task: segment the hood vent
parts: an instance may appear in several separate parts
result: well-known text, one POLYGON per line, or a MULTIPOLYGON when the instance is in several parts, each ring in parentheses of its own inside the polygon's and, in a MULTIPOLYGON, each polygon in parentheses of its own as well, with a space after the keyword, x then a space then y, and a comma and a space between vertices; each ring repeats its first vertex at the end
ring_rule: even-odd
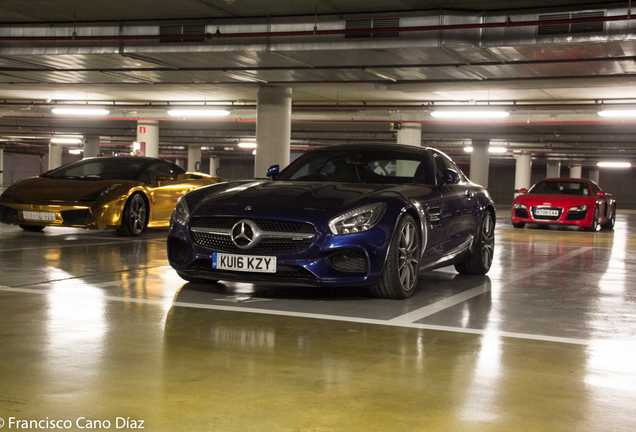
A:
MULTIPOLYGON (((600 33, 604 32, 604 22, 589 22, 591 23, 553 24, 539 25, 537 35, 542 36, 573 35, 577 34, 600 33)), ((591 11, 587 12, 550 14, 542 15, 537 16, 539 21, 566 20, 580 18, 589 18, 604 17, 604 11, 591 11)))

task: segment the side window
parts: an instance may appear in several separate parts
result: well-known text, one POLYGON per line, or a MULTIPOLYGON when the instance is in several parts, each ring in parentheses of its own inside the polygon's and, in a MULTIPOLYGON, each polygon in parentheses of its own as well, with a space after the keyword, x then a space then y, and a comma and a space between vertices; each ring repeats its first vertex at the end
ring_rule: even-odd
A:
POLYGON ((150 181, 154 182, 156 177, 159 175, 164 176, 169 176, 173 179, 176 179, 177 174, 175 170, 169 165, 164 163, 160 162, 153 164, 149 167, 147 171, 149 175, 150 181))
POLYGON ((462 181, 465 181, 462 171, 448 158, 443 155, 438 153, 434 153, 434 160, 436 171, 436 176, 437 184, 443 184, 443 176, 444 170, 449 169, 454 171, 458 174, 462 181))

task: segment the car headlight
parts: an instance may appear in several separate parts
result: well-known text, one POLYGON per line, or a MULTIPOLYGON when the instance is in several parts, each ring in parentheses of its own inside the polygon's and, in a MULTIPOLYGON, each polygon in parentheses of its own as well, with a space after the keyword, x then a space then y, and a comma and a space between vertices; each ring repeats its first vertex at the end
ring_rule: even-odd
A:
POLYGON ((171 221, 171 226, 173 223, 177 223, 183 226, 185 226, 189 219, 190 215, 188 207, 185 200, 182 196, 178 201, 173 211, 171 221))
POLYGON ((386 209, 386 203, 376 203, 359 207, 346 212, 332 219, 329 223, 329 228, 334 235, 344 235, 362 232, 368 230, 377 224, 383 215, 386 209))
POLYGON ((527 206, 518 202, 515 202, 514 204, 514 208, 517 209, 523 209, 527 210, 527 206))
POLYGON ((568 212, 572 213, 573 212, 587 212, 588 208, 589 208, 588 205, 580 205, 582 206, 578 206, 570 207, 568 211, 568 212))
POLYGON ((93 202, 109 193, 120 186, 122 185, 118 184, 112 184, 107 187, 103 190, 94 192, 86 196, 82 199, 82 201, 93 202))

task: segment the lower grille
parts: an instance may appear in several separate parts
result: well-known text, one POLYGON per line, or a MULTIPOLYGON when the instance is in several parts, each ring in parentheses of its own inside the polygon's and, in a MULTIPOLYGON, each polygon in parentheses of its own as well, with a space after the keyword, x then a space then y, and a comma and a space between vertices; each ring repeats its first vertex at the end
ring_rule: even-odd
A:
POLYGON ((515 213, 516 217, 525 219, 529 218, 528 213, 529 212, 525 209, 515 209, 515 213))
POLYGON ((8 222, 13 221, 17 221, 18 219, 18 211, 15 209, 2 205, 0 205, 0 220, 8 222))
POLYGON ((92 224, 94 220, 91 213, 89 209, 82 209, 78 210, 74 210, 62 211, 61 214, 63 221, 65 225, 81 225, 83 226, 92 224))
POLYGON ((183 265, 191 258, 192 254, 192 249, 189 244, 186 243, 171 237, 168 240, 168 255, 171 261, 179 265, 183 265))
POLYGON ((327 259, 330 265, 335 269, 343 272, 362 273, 366 273, 368 266, 366 254, 362 251, 358 249, 349 249, 335 252, 329 255, 327 259))
POLYGON ((567 221, 577 221, 585 219, 587 212, 571 212, 573 213, 569 213, 566 218, 567 221))

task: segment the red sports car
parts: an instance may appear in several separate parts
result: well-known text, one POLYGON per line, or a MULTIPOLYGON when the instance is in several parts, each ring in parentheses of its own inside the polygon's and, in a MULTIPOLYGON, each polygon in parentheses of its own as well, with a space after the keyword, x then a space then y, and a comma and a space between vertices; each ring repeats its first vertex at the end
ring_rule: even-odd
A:
POLYGON ((599 227, 613 229, 616 216, 616 203, 611 194, 605 193, 594 181, 583 179, 553 178, 539 181, 528 190, 524 189, 519 190, 521 194, 514 199, 512 207, 512 225, 516 228, 523 228, 526 223, 535 223, 545 226, 550 224, 573 225, 581 227, 589 231, 597 231, 599 227))

